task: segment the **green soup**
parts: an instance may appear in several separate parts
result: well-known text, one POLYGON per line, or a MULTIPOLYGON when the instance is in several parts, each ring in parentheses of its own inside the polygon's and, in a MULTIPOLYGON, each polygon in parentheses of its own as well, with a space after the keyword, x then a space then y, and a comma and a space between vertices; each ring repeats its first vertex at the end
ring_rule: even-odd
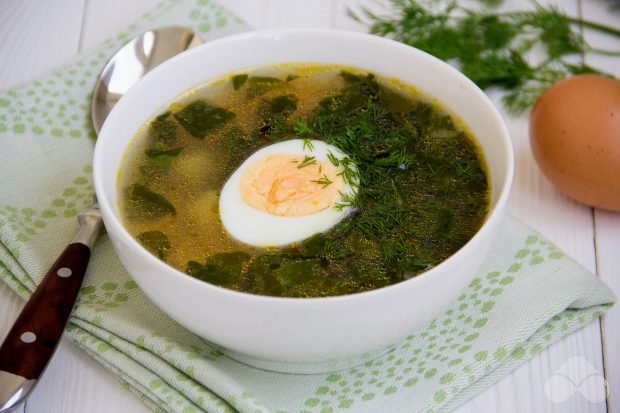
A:
POLYGON ((483 156, 472 135, 462 123, 442 105, 411 87, 355 68, 308 64, 293 64, 258 68, 212 81, 182 96, 165 111, 150 121, 137 133, 125 157, 119 174, 120 210, 124 225, 137 240, 160 259, 191 276, 219 286, 255 294, 295 297, 316 297, 349 294, 384 287, 418 275, 443 261, 465 244, 481 227, 489 208, 489 181, 483 156), (301 242, 279 248, 247 246, 228 235, 219 218, 218 204, 220 191, 231 174, 255 151, 273 143, 294 138, 322 140, 344 152, 356 165, 359 182, 356 196, 341 200, 355 210, 327 232, 318 233, 301 242))

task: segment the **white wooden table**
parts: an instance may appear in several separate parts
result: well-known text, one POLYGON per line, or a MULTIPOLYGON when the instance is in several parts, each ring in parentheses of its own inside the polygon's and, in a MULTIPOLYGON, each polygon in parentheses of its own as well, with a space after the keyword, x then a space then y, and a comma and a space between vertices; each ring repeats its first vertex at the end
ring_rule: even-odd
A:
MULTIPOLYGON (((565 338, 520 367, 495 385, 460 407, 457 412, 620 412, 620 309, 620 304, 605 315, 601 323, 595 322, 565 338), (588 362, 607 382, 606 390, 601 384, 594 391, 601 395, 607 392, 606 400, 592 402, 577 391, 563 403, 554 402, 545 392, 545 383, 564 364, 574 357, 583 368, 588 362)), ((124 0, 0 0, 0 91, 32 80, 122 29, 155 4, 157 0, 128 1, 124 0)), ((620 297, 620 214, 593 209, 573 202, 558 192, 542 175, 534 161, 529 146, 527 117, 515 118, 505 115, 513 140, 516 154, 516 177, 509 205, 512 213, 541 232, 583 265, 604 280, 620 297)), ((27 402, 15 411, 22 413, 72 413, 147 412, 147 408, 96 363, 69 342, 64 339, 43 378, 27 402)), ((357 0, 219 0, 254 28, 299 27, 326 27, 365 31, 364 27, 347 18, 346 7, 358 4, 357 0)), ((613 14, 607 10, 612 1, 596 0, 557 0, 558 5, 569 13, 583 16, 620 28, 620 8, 613 14)), ((23 304, 4 284, 0 283, 0 341, 4 337, 23 304)), ((620 76, 620 57, 612 58, 587 58, 589 63, 620 76)), ((620 50, 620 39, 605 39, 586 33, 588 40, 611 49, 620 50)), ((510 6, 521 7, 527 2, 514 0, 510 6)), ((573 379, 578 382, 580 371, 574 371, 573 379)), ((491 96, 498 103, 498 96, 491 96)))

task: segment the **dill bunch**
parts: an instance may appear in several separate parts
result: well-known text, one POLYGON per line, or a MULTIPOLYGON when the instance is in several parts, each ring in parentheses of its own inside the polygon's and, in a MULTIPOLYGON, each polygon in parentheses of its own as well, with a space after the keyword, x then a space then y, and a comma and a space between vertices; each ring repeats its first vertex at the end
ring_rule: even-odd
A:
POLYGON ((620 51, 601 50, 587 45, 581 33, 581 29, 588 28, 614 36, 620 37, 620 30, 589 21, 569 16, 556 7, 535 4, 534 9, 525 11, 503 12, 496 10, 503 0, 479 0, 480 7, 474 9, 466 7, 454 0, 389 0, 387 14, 381 15, 363 7, 359 13, 349 10, 350 16, 369 27, 371 33, 390 38, 416 47, 453 64, 482 89, 498 88, 504 91, 503 102, 510 113, 520 114, 527 110, 544 90, 556 82, 571 75, 590 73, 612 76, 585 64, 583 56, 587 53, 595 53, 620 56, 620 51), (539 62, 533 62, 529 55, 535 49, 543 49, 546 57, 539 62))

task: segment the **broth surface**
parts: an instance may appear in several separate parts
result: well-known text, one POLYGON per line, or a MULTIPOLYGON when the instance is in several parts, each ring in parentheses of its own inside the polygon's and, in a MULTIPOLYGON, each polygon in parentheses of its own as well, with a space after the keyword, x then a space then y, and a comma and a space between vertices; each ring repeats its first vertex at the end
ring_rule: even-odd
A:
POLYGON ((295 64, 259 68, 217 79, 181 97, 164 112, 146 124, 135 136, 125 156, 119 176, 119 211, 125 227, 151 252, 172 266, 202 280, 224 287, 256 294, 297 297, 312 297, 350 294, 394 284, 428 270, 453 254, 471 238, 481 226, 489 208, 489 186, 484 159, 473 137, 464 125, 444 107, 409 86, 355 68, 307 64, 295 64), (219 218, 219 193, 230 175, 255 151, 273 143, 294 138, 322 140, 345 152, 356 166, 359 185, 356 196, 342 199, 341 205, 353 206, 354 212, 326 233, 318 233, 305 241, 282 248, 248 246, 228 236, 219 218))

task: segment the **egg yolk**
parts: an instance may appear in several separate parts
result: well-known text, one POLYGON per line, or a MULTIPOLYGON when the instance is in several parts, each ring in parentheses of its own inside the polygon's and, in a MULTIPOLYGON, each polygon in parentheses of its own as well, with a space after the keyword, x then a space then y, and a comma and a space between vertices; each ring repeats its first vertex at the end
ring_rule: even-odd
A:
POLYGON ((248 170, 241 179, 241 193, 245 202, 249 205, 261 211, 274 215, 292 217, 310 215, 335 205, 341 198, 341 192, 344 188, 345 183, 338 170, 332 164, 318 161, 313 158, 290 155, 270 155, 256 161, 248 170))

